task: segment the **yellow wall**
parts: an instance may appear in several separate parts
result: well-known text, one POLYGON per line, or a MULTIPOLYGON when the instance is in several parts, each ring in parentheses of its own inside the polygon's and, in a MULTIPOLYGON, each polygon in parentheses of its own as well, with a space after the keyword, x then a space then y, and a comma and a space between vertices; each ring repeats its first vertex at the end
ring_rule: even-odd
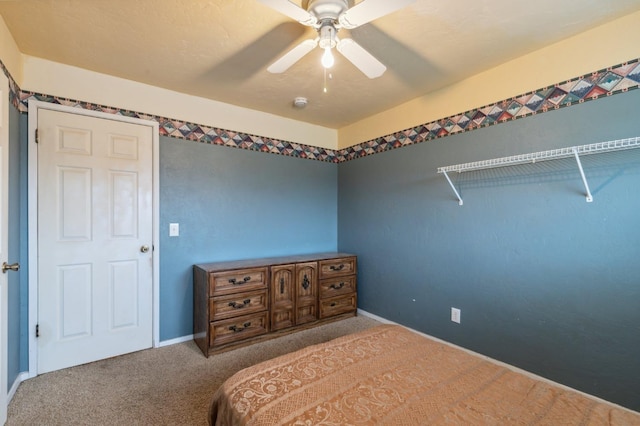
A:
POLYGON ((21 85, 23 74, 22 56, 1 15, 0 17, 0 58, 11 75, 18 85, 21 85))
POLYGON ((164 117, 178 119, 209 126, 326 148, 335 148, 337 144, 337 130, 285 118, 270 114, 185 94, 86 70, 25 55, 24 68, 24 80, 21 86, 22 90, 79 100, 164 117))
POLYGON ((236 131, 331 149, 344 148, 404 129, 460 113, 627 61, 640 58, 640 11, 526 55, 419 98, 337 130, 310 124, 232 105, 180 93, 69 66, 21 54, 1 17, 0 22, 0 58, 21 88, 25 90, 141 112, 236 131))
POLYGON ((430 93, 394 108, 339 129, 338 138, 339 148, 344 148, 401 130, 454 115, 564 81, 611 66, 640 58, 640 11, 516 59, 435 92, 430 93))
POLYGON ((103 105, 192 122, 194 123, 315 146, 333 149, 337 146, 337 130, 280 117, 274 115, 201 98, 182 94, 159 88, 25 55, 20 52, 2 17, 0 15, 0 58, 17 84, 23 90, 103 105))

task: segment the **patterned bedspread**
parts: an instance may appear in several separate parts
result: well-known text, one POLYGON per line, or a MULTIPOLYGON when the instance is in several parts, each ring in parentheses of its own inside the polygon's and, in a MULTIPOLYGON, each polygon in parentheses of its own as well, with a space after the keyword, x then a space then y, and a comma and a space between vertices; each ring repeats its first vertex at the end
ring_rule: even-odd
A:
POLYGON ((225 382, 213 397, 210 409, 210 424, 217 425, 442 425, 640 425, 640 414, 602 402, 511 370, 480 357, 418 335, 399 326, 383 325, 267 361, 240 371, 225 382))

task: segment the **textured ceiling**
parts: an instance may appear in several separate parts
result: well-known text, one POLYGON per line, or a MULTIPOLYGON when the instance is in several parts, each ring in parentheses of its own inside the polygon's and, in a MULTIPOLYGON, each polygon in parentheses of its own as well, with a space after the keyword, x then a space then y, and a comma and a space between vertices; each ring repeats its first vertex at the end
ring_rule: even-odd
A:
MULTIPOLYGON (((640 9, 640 0, 543 0, 529 1, 495 0, 455 1, 445 0, 419 0, 404 9, 350 31, 342 29, 339 36, 350 36, 387 66, 386 74, 370 80, 339 54, 327 80, 327 93, 323 93, 324 77, 320 63, 321 49, 316 49, 283 74, 271 74, 265 69, 276 59, 304 39, 316 37, 314 30, 297 23, 254 0, 0 0, 0 12, 22 53, 164 88, 333 128, 342 127, 517 57, 640 9), (305 109, 295 109, 291 102, 298 96, 308 97, 309 103, 305 109)), ((305 8, 307 1, 294 1, 305 8)))

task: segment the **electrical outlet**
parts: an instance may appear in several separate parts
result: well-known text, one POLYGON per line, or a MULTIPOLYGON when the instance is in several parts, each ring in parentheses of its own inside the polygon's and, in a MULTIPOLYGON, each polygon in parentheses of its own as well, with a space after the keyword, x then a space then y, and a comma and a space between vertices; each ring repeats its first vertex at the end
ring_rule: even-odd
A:
POLYGON ((461 321, 461 310, 458 308, 451 307, 451 321, 456 323, 460 323, 461 321))

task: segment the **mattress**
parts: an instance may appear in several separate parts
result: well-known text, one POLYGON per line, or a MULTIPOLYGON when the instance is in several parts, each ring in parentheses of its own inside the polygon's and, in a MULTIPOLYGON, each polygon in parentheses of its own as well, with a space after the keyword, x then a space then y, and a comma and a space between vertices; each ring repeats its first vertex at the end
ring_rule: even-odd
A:
POLYGON ((382 325, 367 330, 303 349, 247 368, 230 377, 216 392, 211 400, 209 422, 213 425, 459 425, 640 425, 640 414, 513 370, 476 355, 417 334, 397 325, 382 325))

